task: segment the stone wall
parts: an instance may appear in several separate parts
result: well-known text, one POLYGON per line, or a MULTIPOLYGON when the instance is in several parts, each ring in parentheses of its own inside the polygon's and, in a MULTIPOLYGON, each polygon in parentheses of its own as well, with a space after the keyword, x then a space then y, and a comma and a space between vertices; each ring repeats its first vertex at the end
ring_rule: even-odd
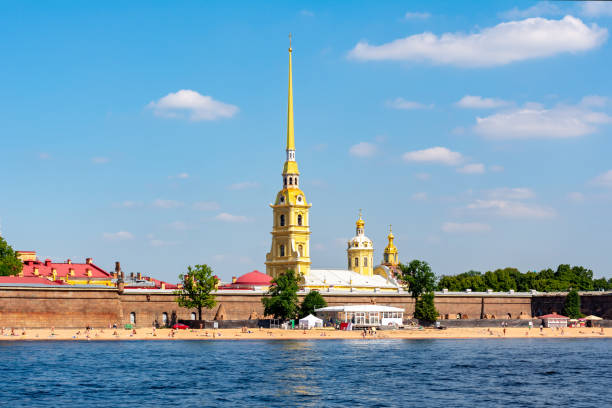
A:
MULTIPOLYGON (((57 288, 33 288, 1 287, 0 292, 0 327, 56 327, 83 328, 87 326, 104 327, 114 324, 122 326, 130 322, 130 314, 134 313, 137 327, 151 327, 156 320, 161 326, 163 322, 163 313, 167 314, 169 323, 191 319, 191 313, 196 311, 178 307, 174 294, 151 291, 118 293, 115 289, 96 289, 67 287, 57 288)), ((554 311, 561 312, 566 294, 539 295, 471 294, 455 294, 436 294, 435 305, 441 315, 454 320, 459 313, 463 319, 479 319, 483 316, 500 319, 536 316, 554 311)), ((212 310, 203 310, 203 320, 213 320, 221 306, 224 311, 224 320, 245 320, 252 316, 263 318, 263 307, 261 303, 261 292, 220 292, 217 296, 218 305, 212 310)), ((408 294, 370 294, 322 292, 329 306, 352 304, 375 304, 403 308, 407 318, 414 314, 414 300, 408 294)), ((581 294, 583 314, 596 314, 612 320, 612 293, 581 294)))
MULTIPOLYGON (((586 315, 595 315, 607 319, 612 319, 612 293, 608 292, 588 292, 584 293, 580 293, 581 303, 581 312, 586 315)), ((561 314, 563 309, 566 293, 557 293, 555 294, 539 294, 533 297, 532 304, 532 312, 534 316, 539 316, 555 312, 561 314)))
POLYGON ((76 327, 83 328, 87 326, 100 327, 107 326, 109 322, 118 322, 122 320, 120 299, 115 289, 84 289, 62 288, 0 288, 0 327, 19 327, 38 328, 43 327, 72 328, 76 327))

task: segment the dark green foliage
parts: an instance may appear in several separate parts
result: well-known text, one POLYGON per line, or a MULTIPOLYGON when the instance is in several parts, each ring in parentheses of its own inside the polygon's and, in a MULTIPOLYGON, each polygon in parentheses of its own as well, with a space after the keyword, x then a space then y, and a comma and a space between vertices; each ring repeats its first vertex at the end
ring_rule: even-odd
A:
POLYGON ((275 318, 284 320, 293 319, 297 317, 299 309, 299 303, 297 293, 299 288, 298 281, 298 277, 293 270, 289 270, 272 280, 272 285, 265 296, 261 300, 264 307, 264 314, 275 318))
POLYGON ((300 318, 307 316, 315 313, 315 309, 322 308, 327 306, 326 302, 322 295, 318 291, 314 290, 306 295, 303 300, 301 306, 300 314, 300 318))
POLYGON ((434 322, 437 320, 438 314, 434 304, 434 296, 433 292, 429 292, 423 294, 420 299, 416 299, 414 317, 420 320, 428 322, 434 322))
POLYGON ((183 288, 176 291, 178 305, 182 307, 198 309, 198 319, 202 321, 202 308, 212 309, 217 304, 214 293, 218 282, 218 278, 214 275, 212 270, 207 264, 202 265, 196 265, 192 268, 190 265, 188 268, 188 273, 184 275, 179 275, 183 288))
POLYGON ((409 289, 413 298, 418 298, 423 293, 434 291, 436 278, 430 266, 427 262, 418 260, 412 260, 408 265, 402 264, 399 265, 401 272, 400 279, 409 289))
POLYGON ((23 264, 17 257, 15 252, 9 244, 0 236, 0 276, 4 276, 15 275, 21 272, 23 264))
POLYGON ((566 297, 562 314, 573 319, 577 319, 583 316, 580 310, 580 298, 579 294, 577 290, 571 290, 566 297))
POLYGON ((505 291, 514 290, 524 292, 533 289, 542 292, 567 291, 573 288, 580 290, 607 290, 612 289, 612 285, 605 278, 593 280, 593 271, 580 266, 573 266, 562 264, 555 271, 549 268, 539 272, 531 271, 522 273, 515 268, 507 268, 490 271, 483 274, 475 271, 471 271, 453 276, 441 276, 437 286, 439 290, 446 288, 451 291, 463 291, 468 288, 477 291, 483 291, 490 289, 497 291, 505 291))

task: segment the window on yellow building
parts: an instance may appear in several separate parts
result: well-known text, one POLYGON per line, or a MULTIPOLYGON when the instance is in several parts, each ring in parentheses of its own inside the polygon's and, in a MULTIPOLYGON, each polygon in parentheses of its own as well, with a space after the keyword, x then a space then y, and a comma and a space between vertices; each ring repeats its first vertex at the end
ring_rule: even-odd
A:
POLYGON ((358 267, 359 265, 358 257, 355 257, 354 262, 355 267, 358 267))
POLYGON ((303 222, 302 216, 300 213, 297 218, 298 222, 298 225, 301 226, 302 226, 303 222))
POLYGON ((280 226, 285 226, 285 216, 281 214, 280 217, 280 226))
POLYGON ((364 267, 367 267, 368 265, 368 258, 366 257, 365 256, 363 260, 364 262, 364 267))
POLYGON ((284 245, 280 245, 280 256, 283 257, 285 256, 285 249, 284 245))

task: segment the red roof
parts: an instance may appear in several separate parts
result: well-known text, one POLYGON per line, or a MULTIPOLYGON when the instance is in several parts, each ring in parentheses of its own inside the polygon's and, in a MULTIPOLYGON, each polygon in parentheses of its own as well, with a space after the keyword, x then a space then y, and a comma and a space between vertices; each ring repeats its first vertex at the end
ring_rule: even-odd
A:
POLYGON ((63 285, 65 282, 57 281, 51 281, 46 278, 42 277, 30 277, 8 276, 0 276, 0 284, 33 284, 56 285, 63 285))
POLYGON ((569 319, 569 317, 563 316, 556 313, 553 313, 549 314, 537 317, 540 319, 547 319, 556 318, 565 319, 569 319))
POLYGON ((73 278, 90 278, 86 272, 91 271, 91 278, 99 278, 110 279, 111 275, 101 268, 92 263, 54 263, 49 259, 47 259, 43 262, 39 261, 24 261, 22 272, 23 277, 36 277, 33 269, 38 268, 38 276, 51 277, 52 275, 52 270, 55 269, 57 278, 69 276, 71 268, 74 272, 73 278))
POLYGON ((242 276, 241 276, 236 280, 235 284, 240 285, 268 286, 271 284, 272 277, 264 273, 255 270, 242 276))

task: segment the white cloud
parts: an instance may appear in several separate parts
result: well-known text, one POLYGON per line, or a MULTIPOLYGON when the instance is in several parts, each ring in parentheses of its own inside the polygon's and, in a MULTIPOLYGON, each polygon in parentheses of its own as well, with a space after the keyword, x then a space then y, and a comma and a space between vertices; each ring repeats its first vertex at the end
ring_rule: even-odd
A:
POLYGON ((612 3, 605 1, 581 1, 582 14, 586 16, 591 17, 612 16, 612 3))
POLYGON ((109 162, 110 160, 109 158, 103 157, 95 157, 91 159, 92 163, 97 164, 105 164, 109 162))
POLYGON ((493 199, 512 200, 520 200, 529 199, 535 197, 535 193, 531 189, 527 188, 512 188, 505 187, 489 190, 487 193, 488 197, 493 199))
POLYGON ((153 247, 161 247, 177 245, 178 243, 179 242, 173 241, 167 241, 159 239, 150 239, 149 244, 153 247))
POLYGON ((594 179, 592 180, 592 184, 607 187, 612 187, 612 170, 608 170, 608 171, 598 176, 594 179))
POLYGON ((464 166, 457 169, 457 172, 467 174, 481 174, 485 173, 485 168, 484 164, 478 163, 471 163, 473 164, 468 164, 464 166))
POLYGON ((433 147, 427 149, 407 152, 402 156, 405 161, 412 162, 421 162, 436 163, 448 165, 456 165, 462 162, 463 157, 460 153, 452 151, 444 147, 433 147))
POLYGON ((475 200, 474 202, 469 204, 466 208, 473 210, 483 210, 499 216, 514 218, 523 218, 540 219, 551 218, 556 215, 555 211, 551 208, 534 205, 528 205, 524 203, 516 201, 498 200, 475 200))
POLYGON ((470 34, 460 33, 445 33, 440 36, 427 32, 399 39, 377 46, 361 41, 349 53, 349 58, 364 61, 386 60, 401 61, 427 61, 438 64, 444 64, 468 67, 485 67, 498 66, 530 59, 548 57, 563 53, 572 53, 589 50, 598 47, 606 41, 608 34, 607 30, 594 24, 587 26, 579 19, 569 15, 559 20, 551 20, 543 18, 531 18, 519 21, 505 22, 470 34))
POLYGON ((570 201, 577 203, 583 202, 585 201, 585 197, 583 193, 577 192, 571 192, 567 194, 567 199, 570 201))
POLYGON ((492 165, 488 167, 491 172, 500 172, 504 171, 504 167, 500 165, 492 165))
POLYGON ((228 213, 222 212, 215 217, 215 219, 220 221, 233 223, 244 222, 248 221, 248 219, 246 216, 238 215, 233 215, 228 213))
POLYGON ((608 100, 608 98, 603 96, 595 95, 591 95, 583 97, 580 104, 583 106, 590 107, 603 107, 607 104, 608 100))
POLYGON ((491 230, 490 225, 481 223, 463 223, 451 222, 447 222, 443 224, 442 229, 444 232, 451 233, 476 233, 487 232, 491 230))
POLYGON ((612 118, 604 113, 592 111, 580 106, 572 106, 560 105, 547 109, 540 105, 531 103, 521 108, 496 113, 486 117, 477 117, 474 131, 485 138, 501 140, 516 139, 558 139, 579 137, 596 132, 599 125, 612 122, 612 118))
POLYGON ((426 192, 419 192, 412 194, 411 199, 417 201, 423 201, 427 200, 428 196, 426 192))
POLYGON ((220 207, 218 203, 214 202, 207 202, 201 201, 203 202, 197 202, 193 204, 193 208, 196 210, 203 211, 209 211, 218 210, 220 207))
POLYGON ((421 20, 430 18, 431 14, 427 12, 406 12, 404 16, 405 20, 410 20, 421 19, 421 20))
POLYGON ((111 233, 106 233, 108 232, 103 233, 103 235, 104 239, 114 241, 126 240, 130 240, 134 238, 133 234, 129 232, 125 231, 117 231, 119 232, 111 233))
POLYGON ((394 109, 403 110, 427 109, 433 108, 434 104, 429 104, 429 105, 418 102, 405 100, 404 98, 398 97, 393 100, 387 101, 386 105, 394 109))
POLYGON ((183 203, 175 200, 155 199, 153 203, 153 206, 159 208, 168 209, 177 208, 183 206, 183 203))
POLYGON ((358 157, 370 157, 374 155, 378 150, 376 145, 372 143, 366 142, 360 142, 350 147, 349 152, 350 155, 358 157))
POLYGON ((120 203, 117 203, 113 204, 113 207, 120 208, 136 208, 141 207, 144 205, 140 202, 127 200, 120 203))
POLYGON ((177 231, 185 231, 193 229, 193 226, 181 221, 176 221, 169 224, 167 225, 172 229, 173 229, 177 231))
POLYGON ((259 183, 255 182, 246 181, 244 182, 240 182, 232 184, 228 187, 228 189, 233 190, 242 190, 251 188, 255 188, 259 186, 259 183))
POLYGON ((501 18, 508 19, 518 19, 532 17, 540 17, 546 15, 553 16, 562 15, 563 11, 556 5, 546 1, 541 1, 526 9, 519 9, 516 7, 510 10, 503 12, 499 14, 501 18))
POLYGON ((415 178, 419 179, 417 180, 425 181, 429 180, 431 177, 432 176, 428 173, 417 173, 416 175, 415 173, 415 178))
POLYGON ((167 118, 183 118, 186 114, 191 121, 200 121, 213 120, 223 118, 230 118, 239 112, 239 108, 236 106, 217 101, 210 96, 202 95, 195 91, 191 90, 180 90, 175 93, 170 93, 156 101, 151 102, 146 106, 153 110, 156 115, 167 118))
POLYGON ((463 108, 485 109, 489 109, 502 107, 510 105, 510 102, 501 99, 495 98, 484 98, 480 96, 465 95, 462 99, 455 103, 456 106, 463 108))

